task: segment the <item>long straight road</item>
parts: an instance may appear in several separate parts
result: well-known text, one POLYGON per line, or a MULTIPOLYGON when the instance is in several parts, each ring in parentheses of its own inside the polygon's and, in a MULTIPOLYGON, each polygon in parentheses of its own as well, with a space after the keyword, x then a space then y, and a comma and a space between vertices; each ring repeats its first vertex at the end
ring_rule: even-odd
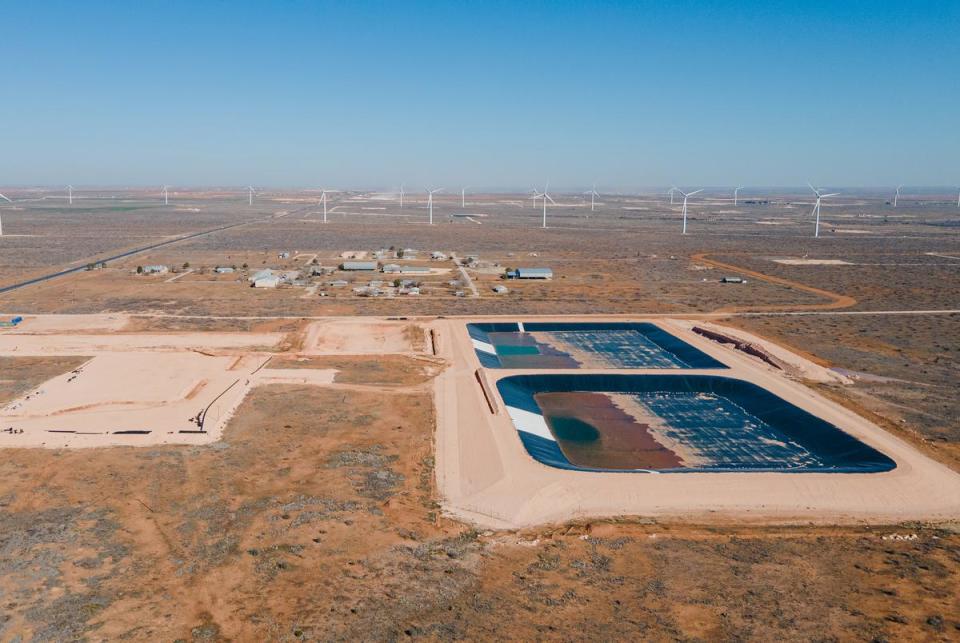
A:
MULTIPOLYGON (((174 244, 230 229, 267 221, 277 217, 272 216, 231 224, 183 235, 130 250, 108 257, 97 257, 84 261, 80 261, 80 265, 26 280, 0 288, 0 295, 9 292, 85 270, 88 264, 96 262, 106 262, 113 261, 174 244)), ((308 206, 288 212, 285 216, 314 208, 316 206, 308 206)))

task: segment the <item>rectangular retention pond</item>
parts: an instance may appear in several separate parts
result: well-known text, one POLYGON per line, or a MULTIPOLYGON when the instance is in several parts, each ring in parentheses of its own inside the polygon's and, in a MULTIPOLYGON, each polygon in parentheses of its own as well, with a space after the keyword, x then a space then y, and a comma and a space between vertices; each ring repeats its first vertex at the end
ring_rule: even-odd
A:
POLYGON ((526 450, 538 461, 557 468, 591 471, 721 472, 725 471, 806 472, 878 472, 894 469, 895 461, 831 424, 747 381, 711 375, 648 375, 546 374, 509 376, 498 381, 497 386, 526 450))
POLYGON ((651 323, 603 322, 568 323, 548 322, 504 322, 498 323, 470 323, 467 328, 480 362, 484 367, 517 369, 528 368, 648 368, 681 369, 726 368, 723 364, 668 332, 651 323))

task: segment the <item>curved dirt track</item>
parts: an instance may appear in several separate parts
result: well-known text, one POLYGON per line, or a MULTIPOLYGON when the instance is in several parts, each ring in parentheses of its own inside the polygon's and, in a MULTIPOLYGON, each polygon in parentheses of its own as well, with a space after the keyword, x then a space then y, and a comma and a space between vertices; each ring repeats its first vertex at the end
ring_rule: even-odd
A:
MULTIPOLYGON (((831 301, 821 304, 800 304, 793 306, 794 310, 833 310, 851 307, 857 304, 857 300, 849 296, 810 286, 791 280, 766 274, 708 258, 708 253, 699 253, 691 256, 692 260, 748 276, 756 279, 809 293, 829 299, 831 301)), ((731 306, 718 309, 714 312, 728 313, 737 312, 753 312, 779 309, 783 306, 731 306)))

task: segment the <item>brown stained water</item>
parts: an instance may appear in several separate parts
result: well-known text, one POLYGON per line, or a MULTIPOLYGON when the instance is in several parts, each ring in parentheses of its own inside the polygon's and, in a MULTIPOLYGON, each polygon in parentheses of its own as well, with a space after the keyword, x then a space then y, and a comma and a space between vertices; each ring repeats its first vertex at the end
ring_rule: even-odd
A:
POLYGON ((561 393, 539 393, 534 396, 562 452, 573 465, 584 467, 610 469, 666 469, 684 466, 679 456, 656 441, 650 432, 647 424, 640 423, 615 405, 609 396, 602 393, 580 392, 565 392, 561 393))

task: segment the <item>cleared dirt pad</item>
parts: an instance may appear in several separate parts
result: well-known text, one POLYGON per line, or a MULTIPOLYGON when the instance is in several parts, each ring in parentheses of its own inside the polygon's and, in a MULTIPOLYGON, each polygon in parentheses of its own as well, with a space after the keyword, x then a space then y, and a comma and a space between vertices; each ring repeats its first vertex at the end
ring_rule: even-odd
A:
POLYGON ((76 368, 88 360, 84 357, 18 357, 0 356, 0 405, 4 404, 25 393, 45 381, 76 368))
POLYGON ((428 358, 412 359, 397 355, 385 355, 376 357, 362 356, 317 356, 301 357, 281 356, 272 358, 268 365, 272 369, 334 369, 338 371, 334 379, 335 383, 370 385, 402 385, 407 386, 425 383, 438 373, 442 366, 440 362, 428 358))
POLYGON ((312 324, 307 332, 303 347, 305 352, 311 354, 360 354, 407 353, 423 349, 423 335, 417 326, 404 322, 396 322, 349 319, 327 320, 312 324))

